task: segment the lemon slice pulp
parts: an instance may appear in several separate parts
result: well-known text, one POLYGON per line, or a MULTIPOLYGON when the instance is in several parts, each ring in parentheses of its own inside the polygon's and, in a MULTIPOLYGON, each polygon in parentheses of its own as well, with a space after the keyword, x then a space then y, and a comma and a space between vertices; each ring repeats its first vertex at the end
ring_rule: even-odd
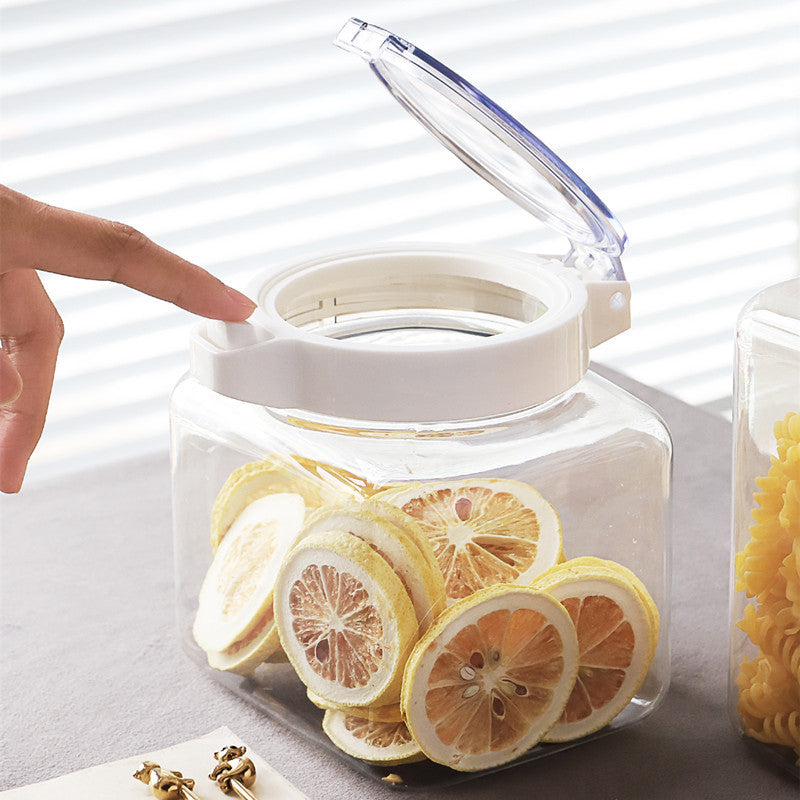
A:
POLYGON ((389 488, 374 497, 398 506, 420 526, 430 541, 444 577, 448 602, 466 597, 479 589, 500 583, 528 584, 533 578, 558 562, 561 556, 561 525, 555 510, 535 489, 522 482, 503 479, 476 479, 470 480, 434 482, 389 488))
POLYGON ((345 531, 365 541, 390 565, 400 579, 412 602, 420 630, 425 632, 445 606, 444 582, 434 558, 426 559, 411 537, 381 513, 385 504, 348 504, 338 507, 321 509, 312 515, 303 531, 302 536, 333 530, 345 531))
POLYGON ((571 562, 566 562, 533 583, 533 587, 547 592, 561 602, 568 612, 576 629, 579 647, 578 672, 574 686, 559 721, 546 735, 545 741, 566 741, 586 735, 600 729, 613 720, 628 704, 642 684, 652 661, 657 641, 657 630, 653 630, 652 612, 641 599, 638 588, 626 579, 622 570, 616 571, 605 566, 588 564, 584 563, 570 568, 571 562))
POLYGON ((348 532, 326 531, 304 537, 286 557, 277 578, 274 605, 276 622, 283 648, 300 678, 313 693, 329 702, 349 706, 385 705, 397 702, 405 660, 417 637, 418 627, 413 606, 400 580, 388 563, 365 542, 348 532))

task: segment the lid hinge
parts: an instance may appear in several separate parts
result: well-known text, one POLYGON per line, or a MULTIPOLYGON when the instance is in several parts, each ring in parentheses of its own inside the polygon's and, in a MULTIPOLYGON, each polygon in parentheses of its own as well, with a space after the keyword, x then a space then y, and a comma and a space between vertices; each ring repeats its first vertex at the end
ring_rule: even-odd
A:
POLYGON ((585 282, 598 280, 609 281, 626 281, 620 258, 596 249, 573 244, 564 259, 565 266, 575 268, 585 282))

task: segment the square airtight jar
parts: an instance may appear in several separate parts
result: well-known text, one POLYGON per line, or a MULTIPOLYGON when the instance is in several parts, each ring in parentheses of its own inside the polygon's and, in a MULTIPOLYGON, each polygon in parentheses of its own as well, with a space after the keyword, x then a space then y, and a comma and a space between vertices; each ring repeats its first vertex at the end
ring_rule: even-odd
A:
POLYGON ((620 261, 626 238, 621 225, 589 187, 530 131, 456 73, 393 33, 350 19, 335 43, 363 58, 400 104, 475 172, 570 242, 565 257, 548 257, 473 246, 389 244, 298 261, 264 273, 248 289, 259 307, 247 323, 203 322, 191 335, 189 372, 173 392, 171 414, 178 616, 184 647, 228 688, 368 775, 408 786, 439 784, 549 755, 637 722, 654 710, 667 691, 671 442, 657 413, 588 369, 590 348, 630 327, 630 289, 620 261))
MULTIPOLYGON (((636 722, 656 708, 668 686, 670 438, 656 412, 586 368, 591 313, 624 314, 611 299, 623 287, 584 283, 575 270, 548 259, 500 251, 407 245, 323 257, 271 275, 254 292, 262 308, 249 324, 202 323, 192 340, 192 372, 177 385, 172 400, 174 515, 180 627, 185 648, 226 686, 368 773, 381 778, 388 769, 342 752, 323 732, 322 721, 355 707, 357 714, 389 715, 402 701, 402 676, 414 647, 447 614, 490 586, 540 586, 547 595, 580 592, 586 617, 575 621, 579 646, 597 651, 578 655, 577 677, 585 684, 574 717, 557 740, 548 741, 548 732, 509 763, 540 757, 636 722), (403 636, 395 689, 373 701, 338 707, 341 698, 296 669, 305 652, 314 669, 331 656, 331 637, 294 645, 293 658, 275 614, 302 615, 300 605, 311 600, 278 580, 280 569, 300 543, 313 538, 324 551, 329 537, 339 576, 349 574, 332 533, 367 541, 378 559, 385 555, 413 603, 403 606, 405 616, 416 613, 416 625, 403 636), (403 562, 402 545, 383 540, 383 527, 409 529, 404 550, 421 534, 429 539, 427 565, 440 568, 446 596, 413 584, 420 559, 403 562), (586 697, 602 706, 609 685, 624 681, 627 668, 639 670, 612 719, 584 722, 586 697), (603 580, 633 595, 633 621, 612 616, 603 580), (642 654, 618 654, 619 624, 641 644, 642 654), (301 498, 287 511, 270 502, 301 498), (273 405, 257 401, 258 392, 274 393, 273 405), (542 377, 555 352, 559 354, 557 369, 542 377), (219 620, 236 618, 228 630, 219 620)), ((459 777, 458 767, 426 760, 390 766, 407 784, 449 781, 459 777)), ((465 663, 458 673, 469 676, 475 665, 465 663)))

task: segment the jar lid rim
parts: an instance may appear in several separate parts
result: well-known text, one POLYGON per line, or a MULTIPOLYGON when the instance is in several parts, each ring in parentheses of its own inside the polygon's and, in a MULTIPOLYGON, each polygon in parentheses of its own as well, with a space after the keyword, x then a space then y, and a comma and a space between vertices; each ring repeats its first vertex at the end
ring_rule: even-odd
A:
POLYGON ((190 351, 191 371, 204 385, 231 397, 279 409, 299 409, 337 417, 391 422, 478 419, 516 411, 547 401, 575 385, 587 371, 593 332, 587 309, 597 292, 605 297, 614 328, 623 329, 630 323, 626 303, 615 312, 608 303, 609 291, 628 288, 624 281, 596 281, 586 284, 560 261, 502 250, 405 243, 324 256, 269 273, 251 285, 251 296, 258 297, 259 309, 248 323, 202 322, 193 332, 190 351), (429 295, 454 298, 454 314, 473 308, 507 310, 516 317, 508 330, 466 337, 454 344, 377 343, 354 336, 340 326, 363 313, 393 311, 395 304, 413 308, 429 295), (413 272, 404 276, 402 268, 412 266, 413 272))

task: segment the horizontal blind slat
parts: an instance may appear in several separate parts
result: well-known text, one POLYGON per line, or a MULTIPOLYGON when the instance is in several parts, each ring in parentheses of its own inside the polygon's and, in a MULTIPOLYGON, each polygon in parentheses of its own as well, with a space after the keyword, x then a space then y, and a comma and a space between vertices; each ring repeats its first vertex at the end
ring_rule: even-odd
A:
MULTIPOLYGON (((361 242, 414 239, 488 243, 529 251, 563 252, 567 244, 481 183, 399 111, 357 62, 334 50, 329 41, 351 10, 343 0, 284 2, 190 0, 47 1, 0 4, 3 28, 0 144, 5 180, 43 200, 126 221, 240 287, 259 271, 310 250, 337 250, 361 242)), ((566 0, 558 4, 531 4, 529 0, 376 2, 370 4, 369 17, 417 40, 508 107, 569 162, 616 212, 630 234, 624 264, 633 285, 634 330, 598 347, 595 357, 694 402, 717 408, 730 390, 730 338, 738 307, 761 285, 797 273, 797 176, 800 172, 798 3, 785 0, 654 0, 646 5, 628 0, 566 0)), ((168 390, 185 367, 190 316, 112 285, 43 277, 68 326, 48 426, 33 471, 89 462, 166 444, 168 390)))

